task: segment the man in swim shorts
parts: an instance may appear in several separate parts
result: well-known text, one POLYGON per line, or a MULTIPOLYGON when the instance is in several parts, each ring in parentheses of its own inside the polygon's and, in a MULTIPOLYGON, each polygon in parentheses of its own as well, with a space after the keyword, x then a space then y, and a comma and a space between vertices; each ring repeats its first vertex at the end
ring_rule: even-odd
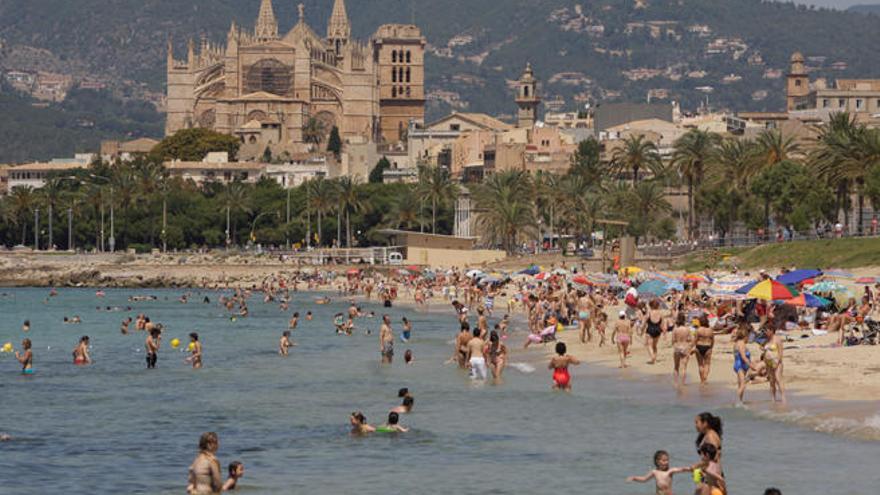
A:
POLYGON ((380 339, 380 351, 382 358, 382 364, 391 364, 393 359, 393 344, 394 338, 389 315, 383 315, 383 321, 380 330, 379 341, 380 339))
POLYGON ((488 377, 488 367, 483 353, 483 349, 486 343, 480 337, 481 329, 476 327, 473 331, 473 337, 468 341, 467 348, 467 361, 468 365, 471 370, 471 378, 475 380, 485 381, 488 377))

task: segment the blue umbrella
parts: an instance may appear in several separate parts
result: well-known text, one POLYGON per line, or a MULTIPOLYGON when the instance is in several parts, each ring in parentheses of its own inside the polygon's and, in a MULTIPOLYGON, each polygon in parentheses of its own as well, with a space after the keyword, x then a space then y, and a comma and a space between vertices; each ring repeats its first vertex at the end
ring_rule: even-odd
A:
POLYGON ((667 282, 662 280, 651 280, 641 284, 637 288, 639 294, 650 294, 659 297, 663 295, 668 291, 667 286, 667 282))
POLYGON ((789 272, 779 276, 775 279, 779 282, 786 285, 794 285, 809 279, 817 277, 823 274, 822 270, 800 269, 789 272))
POLYGON ((521 274, 533 276, 538 274, 542 271, 541 270, 537 265, 533 265, 517 273, 521 274))
POLYGON ((666 291, 673 291, 683 292, 684 288, 683 284, 677 281, 668 281, 665 287, 666 291))

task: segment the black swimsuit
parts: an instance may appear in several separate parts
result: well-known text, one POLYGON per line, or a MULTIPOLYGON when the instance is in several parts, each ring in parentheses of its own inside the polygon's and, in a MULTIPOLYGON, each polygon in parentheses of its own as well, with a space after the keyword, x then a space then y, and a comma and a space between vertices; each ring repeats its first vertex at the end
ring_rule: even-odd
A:
POLYGON ((653 338, 657 338, 661 336, 662 332, 661 326, 660 322, 654 322, 649 319, 647 323, 647 333, 653 338))

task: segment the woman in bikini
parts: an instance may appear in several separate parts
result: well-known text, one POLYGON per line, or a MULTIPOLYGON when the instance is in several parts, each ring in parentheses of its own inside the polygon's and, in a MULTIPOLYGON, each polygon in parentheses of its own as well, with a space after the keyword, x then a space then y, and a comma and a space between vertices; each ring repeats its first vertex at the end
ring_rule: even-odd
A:
POLYGON ((83 336, 73 351, 73 364, 78 365, 87 365, 92 363, 88 350, 90 340, 88 336, 83 336))
POLYGON ((708 317, 704 314, 699 317, 699 326, 696 331, 695 338, 695 348, 699 371, 701 384, 706 385, 710 372, 712 352, 714 345, 714 332, 709 326, 708 317))
POLYGON ((17 351, 14 353, 16 358, 22 366, 22 374, 29 375, 34 373, 33 362, 32 341, 26 337, 22 342, 23 353, 21 354, 17 351))
POLYGON ((626 319, 626 310, 621 310, 619 313, 619 318, 614 327, 611 338, 617 345, 620 362, 620 368, 627 368, 626 359, 632 339, 632 324, 626 319))
POLYGON ((775 329, 769 326, 764 330, 767 340, 763 347, 763 352, 762 359, 766 367, 768 380, 770 387, 771 396, 774 402, 781 399, 781 402, 785 403, 785 399, 783 379, 783 344, 782 340, 776 333, 775 329), (779 396, 777 400, 777 391, 779 396))
POLYGON ((655 364, 658 356, 658 351, 657 349, 660 338, 663 333, 664 316, 660 309, 659 299, 652 299, 649 304, 649 309, 646 320, 646 342, 650 358, 649 364, 655 364))
POLYGON ((190 363, 194 369, 198 369, 202 367, 202 346, 200 342, 198 333, 194 332, 190 334, 190 343, 191 355, 185 360, 190 363))
POLYGON ((506 346, 501 342, 498 332, 494 330, 490 333, 489 342, 485 345, 484 354, 488 357, 490 369, 494 379, 498 381, 501 379, 504 367, 506 366, 507 350, 506 346))
POLYGON ((572 365, 577 365, 581 362, 574 357, 566 354, 567 348, 565 342, 557 342, 555 349, 557 354, 550 361, 547 368, 553 370, 553 389, 560 390, 571 390, 571 379, 568 367, 572 365))
POLYGON ((679 312, 676 321, 676 325, 672 333, 672 341, 674 352, 674 379, 676 387, 684 387, 687 373, 687 366, 691 353, 694 352, 693 340, 690 329, 686 325, 686 316, 683 312, 679 312))
POLYGON ((743 320, 735 333, 734 356, 734 365, 733 369, 737 376, 738 385, 737 386, 737 393, 738 403, 742 405, 744 398, 744 394, 749 378, 749 372, 752 367, 751 359, 751 355, 747 347, 748 340, 750 332, 749 324, 743 320))
POLYGON ((713 461, 719 463, 721 462, 723 426, 721 418, 708 412, 699 413, 695 418, 695 428, 698 434, 696 441, 696 447, 698 451, 704 445, 712 445, 716 451, 716 455, 713 461))

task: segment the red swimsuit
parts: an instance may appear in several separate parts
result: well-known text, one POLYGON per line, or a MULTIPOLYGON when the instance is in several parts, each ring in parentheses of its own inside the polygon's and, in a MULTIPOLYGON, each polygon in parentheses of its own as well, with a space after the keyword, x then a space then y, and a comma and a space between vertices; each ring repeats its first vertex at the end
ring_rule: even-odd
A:
POLYGON ((561 388, 569 387, 570 381, 570 375, 566 366, 562 368, 555 368, 553 375, 553 379, 557 386, 561 388))

